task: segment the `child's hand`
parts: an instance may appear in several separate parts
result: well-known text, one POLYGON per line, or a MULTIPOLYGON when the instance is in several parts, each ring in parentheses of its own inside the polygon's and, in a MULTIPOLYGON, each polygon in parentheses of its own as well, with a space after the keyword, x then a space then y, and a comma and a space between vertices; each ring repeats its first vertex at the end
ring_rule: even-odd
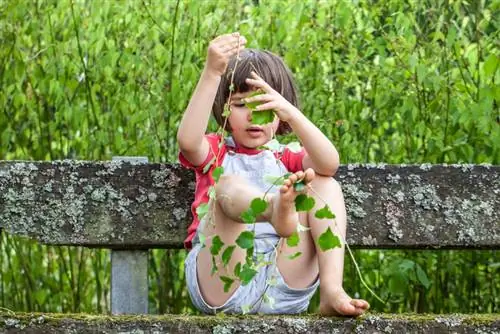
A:
POLYGON ((247 78, 246 82, 250 85, 263 91, 265 93, 243 99, 242 102, 245 103, 257 102, 262 103, 255 107, 255 110, 274 110, 281 121, 289 122, 293 117, 301 113, 296 107, 284 98, 281 94, 276 91, 266 82, 254 72, 252 70, 251 74, 253 78, 247 78))
POLYGON ((205 67, 209 72, 218 76, 222 76, 225 72, 230 58, 234 55, 238 53, 238 50, 242 50, 247 40, 237 32, 232 33, 219 36, 210 42, 208 49, 207 59, 205 67))

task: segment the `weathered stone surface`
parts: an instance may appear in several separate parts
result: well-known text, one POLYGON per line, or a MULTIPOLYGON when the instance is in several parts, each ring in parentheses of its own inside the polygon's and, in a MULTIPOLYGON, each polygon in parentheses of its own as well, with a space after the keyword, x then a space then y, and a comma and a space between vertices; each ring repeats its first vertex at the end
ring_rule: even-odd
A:
MULTIPOLYGON (((46 162, 12 162, 0 161, 0 226, 10 233, 28 236, 48 244, 80 245, 123 249, 160 247, 165 248, 181 247, 191 218, 190 207, 195 186, 193 173, 175 164, 135 164, 124 162, 94 162, 72 161, 46 162)), ((348 241, 353 247, 376 248, 500 248, 500 166, 483 166, 461 165, 453 166, 431 165, 408 166, 390 165, 349 165, 341 167, 336 177, 343 187, 349 218, 348 241)))
POLYGON ((312 316, 252 316, 230 317, 164 315, 166 316, 98 316, 67 314, 63 315, 49 314, 12 314, 0 313, 0 333, 133 333, 212 333, 216 334, 257 333, 332 333, 473 333, 493 334, 500 332, 500 316, 484 314, 480 315, 397 315, 383 314, 377 315, 371 314, 355 319, 331 318, 312 316))

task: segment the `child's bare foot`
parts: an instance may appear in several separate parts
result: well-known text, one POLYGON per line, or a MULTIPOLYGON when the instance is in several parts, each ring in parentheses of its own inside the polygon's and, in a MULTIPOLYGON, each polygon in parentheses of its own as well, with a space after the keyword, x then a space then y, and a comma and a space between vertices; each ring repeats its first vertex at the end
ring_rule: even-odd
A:
POLYGON ((291 175, 284 183, 284 185, 280 188, 280 192, 273 199, 273 207, 271 221, 277 233, 282 237, 288 237, 295 232, 299 221, 298 215, 295 209, 295 197, 305 191, 296 192, 293 185, 298 182, 303 181, 306 185, 314 179, 315 175, 314 170, 309 168, 305 171, 300 171, 291 175))
POLYGON ((369 305, 367 301, 360 299, 353 299, 347 295, 345 291, 341 288, 329 293, 321 293, 320 298, 321 299, 320 304, 319 312, 321 315, 332 316, 358 316, 364 313, 369 309, 369 305))

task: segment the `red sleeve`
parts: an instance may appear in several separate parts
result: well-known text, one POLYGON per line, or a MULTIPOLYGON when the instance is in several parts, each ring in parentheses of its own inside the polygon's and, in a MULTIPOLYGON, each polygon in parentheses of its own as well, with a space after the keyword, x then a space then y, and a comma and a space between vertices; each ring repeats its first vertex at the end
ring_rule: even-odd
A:
POLYGON ((205 167, 219 152, 219 142, 221 139, 221 137, 215 134, 206 134, 205 137, 208 141, 210 146, 209 147, 209 151, 206 158, 201 165, 195 166, 185 158, 181 151, 178 156, 180 164, 183 166, 201 173, 205 167))
POLYGON ((295 173, 295 172, 303 170, 303 159, 305 155, 306 151, 303 147, 299 152, 295 153, 291 151, 287 148, 285 148, 280 158, 281 162, 282 162, 289 172, 291 172, 295 173))

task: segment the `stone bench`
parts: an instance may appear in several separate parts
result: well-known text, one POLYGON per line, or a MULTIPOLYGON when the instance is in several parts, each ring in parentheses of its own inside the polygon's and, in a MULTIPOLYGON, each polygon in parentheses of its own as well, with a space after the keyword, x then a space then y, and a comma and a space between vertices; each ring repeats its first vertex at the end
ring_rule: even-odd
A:
MULTIPOLYGON (((0 227, 9 234, 30 237, 44 244, 95 247, 111 249, 112 268, 111 279, 111 314, 148 314, 147 250, 154 248, 181 248, 191 216, 190 207, 194 190, 194 175, 177 164, 149 164, 145 158, 117 158, 110 162, 62 161, 50 162, 0 161, 0 227)), ((476 165, 360 165, 351 164, 342 166, 336 176, 343 188, 349 217, 347 242, 354 248, 403 249, 500 249, 500 166, 476 165)), ((266 317, 270 332, 292 332, 302 325, 319 331, 352 330, 360 325, 368 331, 390 332, 391 328, 396 332, 418 332, 427 325, 432 332, 440 332, 444 329, 462 333, 500 330, 500 317, 496 315, 472 315, 398 316, 370 314, 355 320, 329 319, 314 317, 266 317)), ((226 329, 230 332, 244 331, 245 325, 263 331, 263 325, 255 317, 229 318, 223 323, 210 317, 192 317, 172 316, 158 317, 149 316, 137 318, 137 328, 147 332, 162 327, 157 332, 182 332, 187 331, 202 332, 207 330, 226 329)), ((129 326, 130 318, 111 317, 76 317, 69 315, 65 321, 55 315, 36 315, 10 314, 3 312, 0 316, 0 333, 22 327, 49 329, 61 323, 79 328, 88 322, 88 332, 96 326, 113 332, 129 326)))

